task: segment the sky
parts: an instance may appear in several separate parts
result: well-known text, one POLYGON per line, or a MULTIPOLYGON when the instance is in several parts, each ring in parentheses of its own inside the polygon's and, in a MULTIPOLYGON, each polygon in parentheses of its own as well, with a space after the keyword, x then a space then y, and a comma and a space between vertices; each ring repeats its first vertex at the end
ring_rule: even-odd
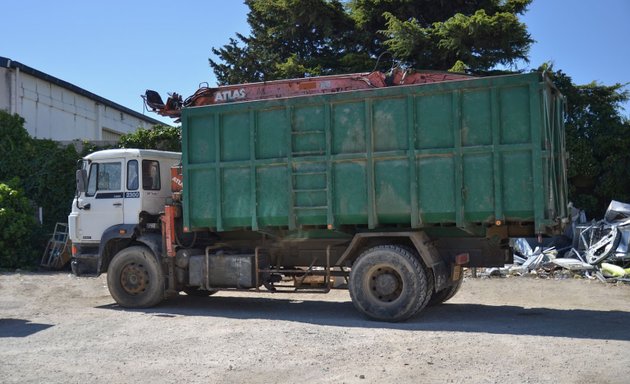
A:
MULTIPOLYGON (((144 112, 141 96, 146 89, 157 90, 165 99, 167 93, 175 91, 187 98, 204 82, 215 87, 216 80, 208 63, 212 47, 220 47, 238 32, 247 35, 250 30, 246 20, 248 9, 240 0, 132 1, 21 0, 17 1, 2 1, 0 55, 54 76, 139 112, 144 112)), ((563 69, 578 85, 596 81, 601 84, 630 83, 630 41, 630 0, 534 0, 522 18, 535 42, 530 51, 530 63, 520 63, 518 69, 536 68, 544 62, 553 61, 555 69, 563 69)), ((172 124, 171 120, 146 111, 147 116, 172 124)), ((624 115, 630 116, 630 102, 625 107, 624 115)))

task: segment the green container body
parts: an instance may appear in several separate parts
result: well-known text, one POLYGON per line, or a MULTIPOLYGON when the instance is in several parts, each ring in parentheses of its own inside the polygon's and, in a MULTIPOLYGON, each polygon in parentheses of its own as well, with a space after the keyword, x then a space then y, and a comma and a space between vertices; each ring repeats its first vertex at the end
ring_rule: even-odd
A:
POLYGON ((209 228, 219 232, 237 229, 262 230, 269 227, 293 230, 309 226, 336 228, 347 225, 376 229, 393 226, 415 228, 450 225, 462 228, 472 225, 502 223, 534 223, 535 233, 545 233, 567 215, 566 160, 563 119, 565 99, 542 73, 532 73, 420 85, 415 85, 189 108, 182 110, 183 148, 183 216, 186 229, 209 228))

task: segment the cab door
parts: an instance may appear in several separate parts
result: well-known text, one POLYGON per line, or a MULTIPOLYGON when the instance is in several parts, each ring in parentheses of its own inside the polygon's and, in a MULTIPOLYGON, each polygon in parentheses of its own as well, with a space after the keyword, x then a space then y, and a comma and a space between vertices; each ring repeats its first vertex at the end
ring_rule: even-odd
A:
POLYGON ((121 224, 124 222, 124 193, 123 189, 124 185, 123 180, 124 175, 123 166, 124 159, 120 158, 95 161, 90 164, 89 169, 87 190, 78 203, 83 207, 81 214, 81 223, 79 237, 82 242, 97 242, 101 240, 101 236, 106 229, 114 225, 121 224))

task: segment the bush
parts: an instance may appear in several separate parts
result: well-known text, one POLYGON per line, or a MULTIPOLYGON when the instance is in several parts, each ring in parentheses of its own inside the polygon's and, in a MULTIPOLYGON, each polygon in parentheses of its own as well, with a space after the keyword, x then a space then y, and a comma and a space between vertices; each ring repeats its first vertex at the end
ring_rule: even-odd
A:
POLYGON ((27 176, 29 171, 28 166, 30 156, 34 151, 32 146, 33 140, 24 127, 24 119, 16 114, 12 115, 4 111, 0 110, 0 182, 10 180, 16 176, 27 176))
POLYGON ((156 125, 149 129, 139 128, 137 131, 124 135, 120 139, 119 144, 121 148, 154 149, 168 151, 181 152, 181 130, 180 128, 161 125, 156 125))
POLYGON ((30 166, 31 172, 28 179, 24 179, 22 183, 29 198, 35 202, 38 206, 43 208, 44 217, 43 227, 51 234, 56 222, 66 222, 71 206, 75 191, 75 173, 77 161, 80 157, 74 146, 60 147, 55 141, 38 139, 33 141, 37 151, 30 157, 30 166))
POLYGON ((0 247, 2 258, 0 265, 5 268, 30 268, 36 265, 37 255, 42 252, 56 222, 65 222, 70 211, 74 192, 74 172, 79 155, 73 146, 61 147, 55 141, 35 139, 30 136, 24 126, 24 119, 16 114, 12 115, 0 109, 0 183, 5 183, 3 191, 4 204, 11 202, 11 206, 3 207, 2 236, 0 247), (43 208, 43 227, 36 224, 33 206, 43 208), (15 215, 26 213, 29 221, 10 219, 15 215), (30 230, 27 236, 22 232, 26 229, 30 230), (16 203, 22 206, 16 211, 16 203))
POLYGON ((35 249, 34 245, 39 243, 35 238, 40 232, 34 216, 34 212, 29 200, 25 195, 24 190, 19 187, 20 181, 16 177, 7 183, 0 183, 0 227, 3 229, 0 233, 0 268, 20 268, 32 265, 36 262, 38 255, 38 250, 35 249))

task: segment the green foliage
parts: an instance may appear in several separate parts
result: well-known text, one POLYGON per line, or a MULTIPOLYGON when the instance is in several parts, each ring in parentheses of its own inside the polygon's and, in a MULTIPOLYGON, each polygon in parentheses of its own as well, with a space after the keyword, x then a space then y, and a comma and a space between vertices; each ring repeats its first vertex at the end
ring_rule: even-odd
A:
POLYGON ((590 217, 602 217, 606 208, 612 199, 630 203, 630 121, 623 117, 620 112, 621 105, 630 98, 628 92, 623 84, 616 84, 609 86, 598 84, 594 82, 583 85, 575 85, 570 76, 561 71, 554 71, 551 65, 544 65, 541 69, 550 72, 557 87, 567 98, 568 107, 565 121, 567 150, 570 156, 568 173, 570 198, 575 205, 585 210, 590 217))
POLYGON ((24 119, 16 114, 12 115, 0 109, 0 181, 8 180, 16 176, 20 176, 28 174, 28 165, 30 156, 34 152, 33 147, 33 141, 24 127, 24 119))
POLYGON ((466 72, 469 68, 467 67, 465 63, 460 60, 457 60, 453 66, 447 71, 452 72, 457 72, 462 73, 466 72))
POLYGON ((479 9, 469 15, 457 13, 444 21, 437 21, 429 25, 414 18, 402 21, 389 12, 384 14, 387 21, 387 27, 383 32, 389 37, 384 43, 397 57, 402 58, 413 67, 432 69, 449 69, 459 60, 474 72, 487 71, 498 65, 513 65, 520 60, 527 61, 527 53, 533 41, 528 33, 525 25, 519 21, 517 15, 508 11, 489 13, 484 9, 479 9))
MULTIPOLYGON (((517 15, 523 13, 532 0, 457 0, 445 2, 406 0, 352 0, 343 2, 338 0, 245 0, 250 9, 248 16, 251 33, 248 37, 238 34, 222 47, 211 49, 218 60, 209 60, 219 83, 230 84, 298 77, 369 71, 374 67, 377 57, 389 49, 395 57, 418 69, 447 70, 453 68, 465 68, 475 71, 488 71, 498 64, 511 65, 518 60, 527 60, 526 54, 532 42, 525 25, 518 21, 517 15)), ((379 69, 386 70, 391 63, 381 61, 379 69)))
POLYGON ((140 128, 134 132, 122 136, 119 141, 120 148, 154 149, 159 150, 181 152, 181 128, 161 125, 156 125, 149 129, 140 128))
POLYGON ((73 145, 64 147, 51 140, 35 139, 34 144, 37 150, 31 155, 29 167, 31 171, 27 177, 22 177, 22 182, 29 198, 33 200, 37 206, 42 207, 44 213, 43 218, 43 227, 51 234, 56 222, 66 222, 70 209, 75 190, 75 171, 77 167, 77 162, 80 157, 73 145))
POLYGON ((62 147, 50 140, 32 139, 24 127, 24 119, 16 114, 12 115, 0 109, 0 182, 6 183, 4 188, 5 202, 13 201, 11 209, 4 207, 2 223, 4 244, 0 244, 0 252, 3 252, 1 266, 7 268, 30 268, 44 247, 48 236, 52 231, 56 222, 66 222, 74 192, 74 170, 79 156, 73 146, 62 147), (44 222, 42 226, 36 224, 34 207, 42 207, 44 222), (11 223, 10 228, 4 225, 6 221, 11 223), (15 237, 12 243, 6 242, 15 237))
POLYGON ((251 27, 251 34, 248 38, 238 33, 235 39, 230 39, 229 43, 220 48, 213 48, 212 52, 219 57, 219 61, 209 60, 220 84, 264 81, 289 77, 303 77, 307 75, 321 75, 333 73, 336 68, 353 61, 343 60, 340 52, 347 49, 347 44, 352 38, 353 22, 345 11, 341 2, 336 0, 245 0, 249 7, 248 22, 251 27))
POLYGON ((34 234, 37 234, 37 225, 34 216, 34 210, 24 192, 19 186, 21 180, 14 178, 6 183, 0 183, 0 228, 3 228, 0 232, 0 268, 17 268, 32 265, 37 258, 37 250, 33 246, 34 234))
POLYGON ((83 141, 81 144, 81 150, 79 154, 79 158, 82 158, 94 152, 107 149, 117 148, 116 146, 108 145, 96 145, 88 141, 83 141))
POLYGON ((24 119, 16 114, 12 115, 0 110, 0 134, 2 138, 0 142, 0 182, 10 180, 16 177, 20 179, 19 186, 24 189, 26 196, 37 206, 43 208, 44 216, 44 229, 52 231, 56 222, 65 221, 70 207, 74 189, 74 170, 79 156, 73 146, 61 147, 52 140, 32 139, 24 127, 24 119))

